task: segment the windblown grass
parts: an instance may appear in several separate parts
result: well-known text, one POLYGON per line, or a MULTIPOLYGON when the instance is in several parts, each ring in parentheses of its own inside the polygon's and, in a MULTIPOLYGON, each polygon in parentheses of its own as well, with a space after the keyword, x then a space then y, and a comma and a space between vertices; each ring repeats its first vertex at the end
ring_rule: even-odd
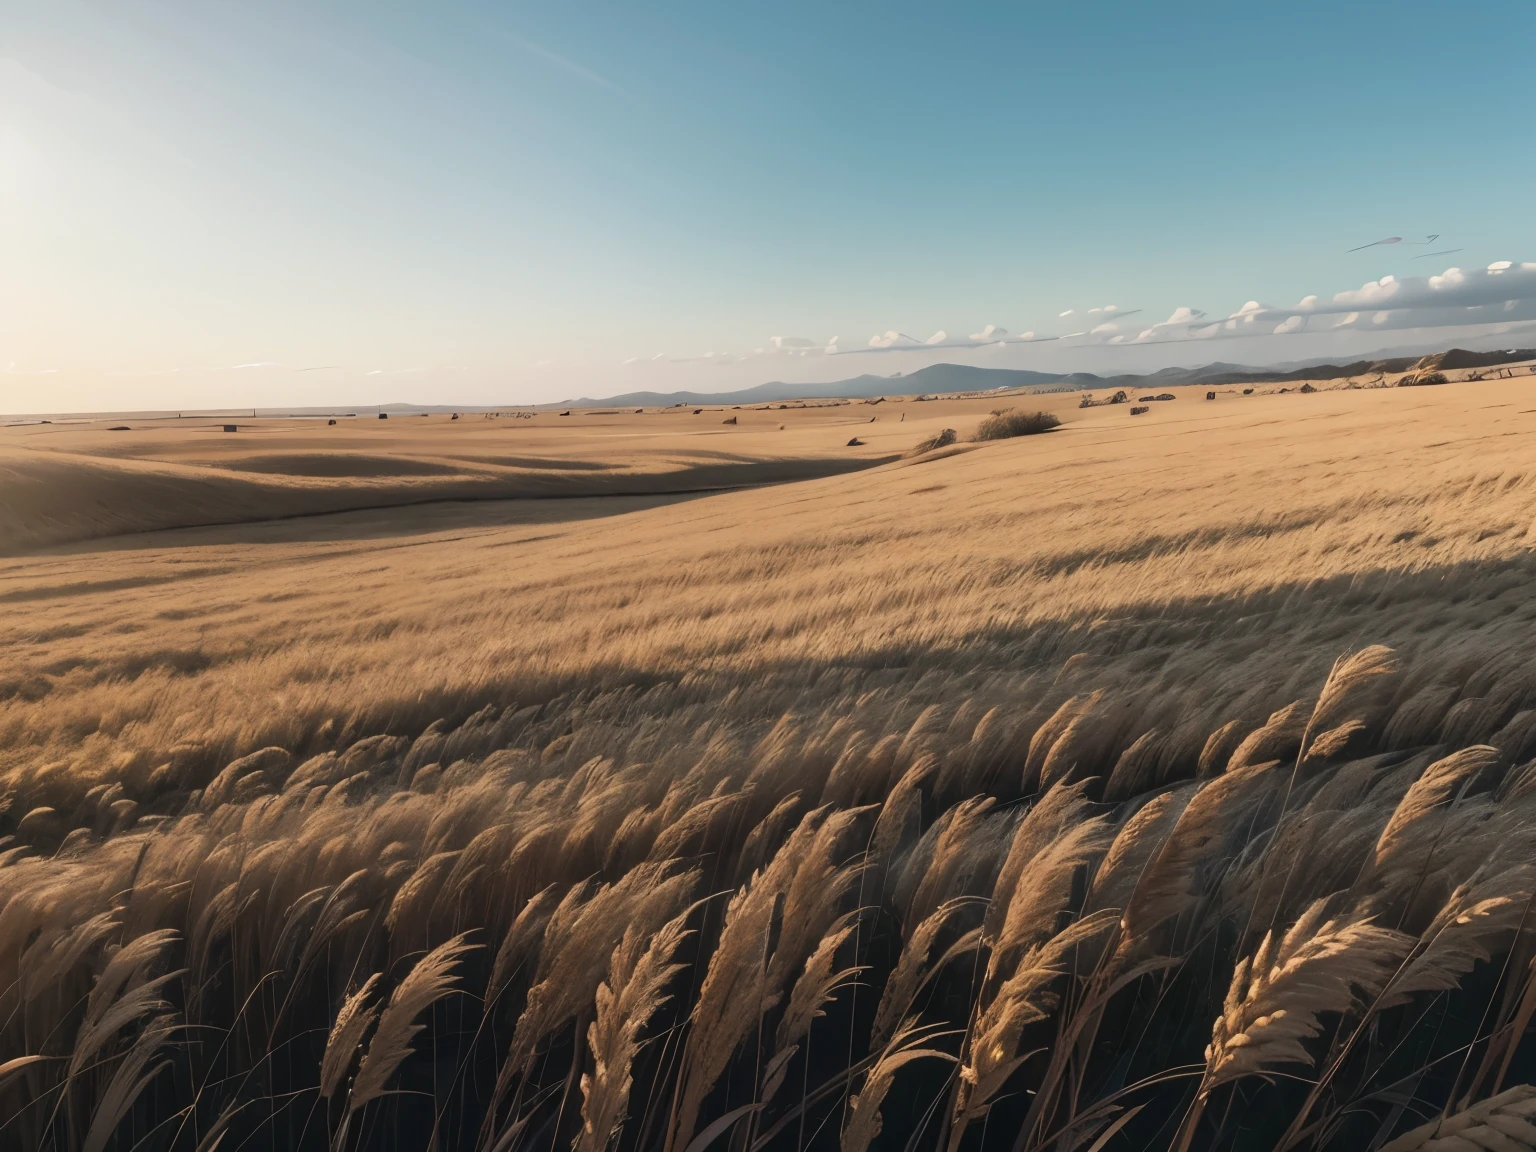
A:
POLYGON ((1396 1136, 1414 1149, 1488 1130, 1519 1141, 1535 1069, 1526 1031, 1536 1009, 1536 681, 1524 447, 1494 441, 1478 456, 1438 452, 1444 419, 1345 459, 1340 436, 1289 440, 1291 459, 1223 466, 1194 448, 1159 482, 1147 438, 1096 446, 1076 432, 784 490, 739 494, 521 537, 516 527, 418 541, 259 548, 220 542, 17 561, 3 575, 38 613, 12 621, 0 854, 0 1145, 28 1149, 285 1149, 878 1150, 1353 1149, 1396 1136), (1219 509, 1162 500, 1212 470, 1229 477, 1219 509), (118 586, 70 592, 108 557, 118 586), (914 514, 924 484, 962 497, 914 514), (1293 476, 1283 508, 1269 502, 1279 473, 1293 476))

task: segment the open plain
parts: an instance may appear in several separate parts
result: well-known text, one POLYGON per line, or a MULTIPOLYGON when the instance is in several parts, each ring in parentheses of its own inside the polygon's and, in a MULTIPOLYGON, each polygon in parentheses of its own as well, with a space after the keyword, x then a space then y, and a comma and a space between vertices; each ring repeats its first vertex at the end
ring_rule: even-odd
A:
POLYGON ((1363 1148, 1390 1135, 1419 1148, 1488 1119, 1527 1121, 1536 1054, 1522 1039, 1536 1005, 1536 664, 1536 377, 1422 387, 1179 390, 1141 416, 1065 394, 806 406, 300 420, 127 419, 0 428, 0 1145, 65 1148, 360 1148, 803 1149, 1363 1148), (975 444, 967 435, 998 407, 1055 412, 1060 429, 975 444), (946 427, 957 443, 913 453, 946 427))

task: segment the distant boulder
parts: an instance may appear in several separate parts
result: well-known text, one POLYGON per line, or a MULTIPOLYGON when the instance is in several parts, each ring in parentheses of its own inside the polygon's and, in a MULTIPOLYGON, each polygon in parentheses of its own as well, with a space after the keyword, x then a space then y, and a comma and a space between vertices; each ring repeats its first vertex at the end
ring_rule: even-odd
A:
POLYGON ((854 437, 847 442, 847 446, 851 447, 856 446, 861 446, 865 443, 857 437, 854 437))
POLYGON ((736 416, 732 416, 722 421, 722 424, 729 425, 738 425, 738 419, 736 416))
POLYGON ((1135 416, 1143 414, 1149 411, 1150 407, 1147 405, 1134 405, 1129 410, 1130 415, 1135 416))

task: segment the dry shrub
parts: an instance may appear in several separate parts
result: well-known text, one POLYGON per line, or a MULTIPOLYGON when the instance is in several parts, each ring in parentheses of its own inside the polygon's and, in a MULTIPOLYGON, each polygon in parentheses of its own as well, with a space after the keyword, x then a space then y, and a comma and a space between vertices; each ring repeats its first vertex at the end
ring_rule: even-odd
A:
POLYGON ((1048 432, 1060 426, 1061 420, 1054 414, 1042 411, 1026 412, 1011 410, 996 410, 982 421, 972 435, 971 440, 977 442, 1005 439, 1048 432))
POLYGON ((934 436, 919 442, 912 450, 911 455, 919 455, 952 445, 957 442, 958 437, 955 430, 946 428, 942 430, 934 436))

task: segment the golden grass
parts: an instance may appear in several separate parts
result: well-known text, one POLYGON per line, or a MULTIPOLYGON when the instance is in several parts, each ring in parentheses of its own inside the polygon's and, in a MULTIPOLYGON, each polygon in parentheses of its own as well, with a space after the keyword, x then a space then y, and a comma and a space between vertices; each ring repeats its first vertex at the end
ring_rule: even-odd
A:
MULTIPOLYGON (((0 1010, 0 1141, 36 1148, 205 1146, 221 1133, 254 1147, 686 1149, 704 1134, 748 1152, 807 1147, 911 1148, 1230 1147, 1363 1146, 1375 1131, 1421 1124, 1418 1100, 1462 1109, 1529 1076, 1530 967, 1536 838, 1536 678, 1529 669, 1536 388, 1521 380, 1439 388, 1181 399, 1142 417, 1040 397, 1065 419, 1054 434, 903 455, 945 426, 971 429, 995 401, 909 403, 858 429, 869 448, 840 449, 862 408, 743 414, 736 428, 645 430, 685 414, 537 419, 485 430, 440 421, 371 456, 443 463, 409 484, 461 483, 480 456, 606 465, 524 469, 540 476, 656 476, 635 445, 644 436, 679 479, 672 492, 595 486, 570 499, 434 505, 16 547, 1 565, 0 833, 0 1010), (860 471, 688 498, 724 435, 757 476, 859 454, 860 471)), ((197 494, 232 471, 192 442, 110 459, 88 429, 42 464, 169 476, 197 494)), ((153 498, 110 482, 88 522, 154 527, 153 498)), ((375 482, 356 461, 278 485, 348 500, 375 482)), ((311 431, 280 428, 254 457, 266 468, 311 431)), ((236 478, 259 513, 269 479, 236 478)), ((166 509, 166 523, 196 518, 200 496, 166 509)))

